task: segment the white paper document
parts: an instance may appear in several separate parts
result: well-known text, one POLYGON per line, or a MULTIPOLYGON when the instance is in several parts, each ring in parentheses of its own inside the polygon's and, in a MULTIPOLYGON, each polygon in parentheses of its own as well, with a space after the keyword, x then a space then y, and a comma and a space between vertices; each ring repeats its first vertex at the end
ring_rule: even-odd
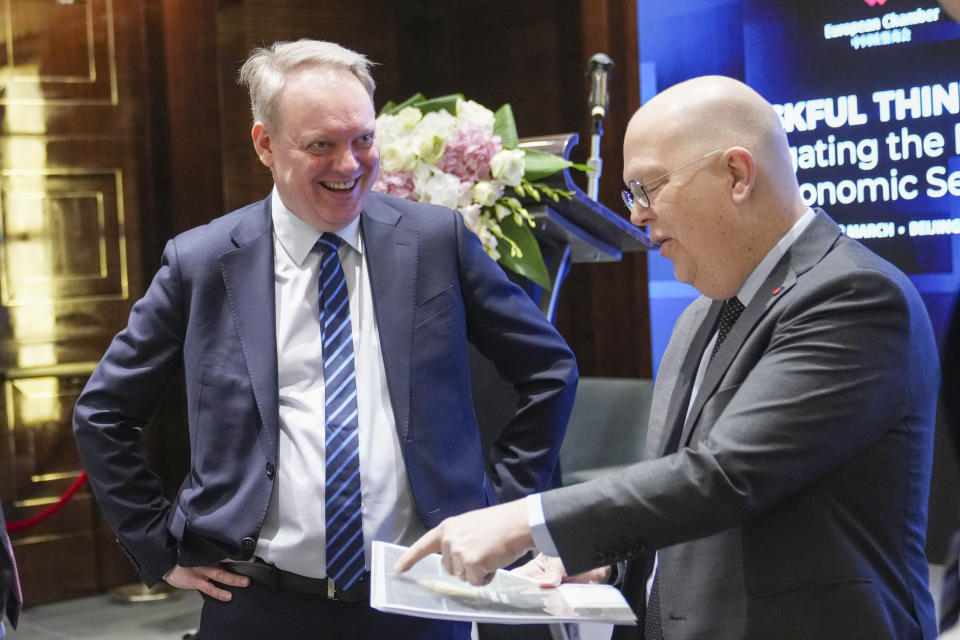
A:
POLYGON ((616 624, 636 625, 636 617, 618 589, 609 585, 564 584, 557 588, 541 589, 536 581, 500 569, 491 583, 482 587, 475 587, 444 571, 439 554, 431 554, 405 573, 399 574, 393 570, 396 561, 407 547, 374 541, 372 551, 371 607, 384 612, 430 618, 491 623, 522 624, 595 621, 616 624))

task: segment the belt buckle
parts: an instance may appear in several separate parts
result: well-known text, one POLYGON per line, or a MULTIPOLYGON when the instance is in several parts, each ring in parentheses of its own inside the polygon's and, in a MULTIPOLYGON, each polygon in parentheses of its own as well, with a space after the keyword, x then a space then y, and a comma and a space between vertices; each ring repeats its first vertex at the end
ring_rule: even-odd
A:
POLYGON ((328 576, 327 581, 327 598, 330 600, 336 600, 336 589, 334 580, 328 576))

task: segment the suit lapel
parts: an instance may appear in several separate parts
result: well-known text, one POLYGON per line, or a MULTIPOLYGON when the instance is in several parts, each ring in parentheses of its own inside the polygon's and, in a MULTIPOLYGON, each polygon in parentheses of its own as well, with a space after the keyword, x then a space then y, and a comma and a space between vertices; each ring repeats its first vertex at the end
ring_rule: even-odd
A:
POLYGON ((798 277, 822 259, 839 237, 839 227, 819 208, 814 219, 774 268, 743 312, 708 366, 688 417, 684 423, 680 446, 687 445, 704 404, 714 393, 720 381, 754 328, 772 307, 779 300, 795 285, 798 277))
POLYGON ((663 436, 661 436, 657 458, 677 451, 689 401, 701 356, 711 336, 722 306, 721 302, 714 302, 709 308, 685 353, 674 387, 663 427, 663 436))
MULTIPOLYGON (((684 426, 680 441, 683 445, 687 444, 704 403, 713 395, 720 381, 752 330, 771 306, 795 283, 796 279, 786 260, 782 260, 773 271, 741 314, 714 357, 708 365, 699 389, 684 426), (777 295, 770 295, 776 289, 777 295)), ((718 300, 717 305, 723 305, 718 300)))
POLYGON ((262 207, 251 210, 231 232, 231 237, 237 248, 220 256, 219 261, 227 298, 240 342, 256 402, 264 428, 264 442, 269 459, 275 459, 277 454, 277 435, 279 431, 278 380, 275 317, 273 243, 269 198, 262 203, 262 207))
POLYGON ((409 423, 410 401, 410 369, 413 365, 412 342, 419 248, 417 232, 400 227, 401 214, 375 197, 368 197, 361 218, 361 226, 377 325, 389 393, 401 442, 406 439, 409 423))

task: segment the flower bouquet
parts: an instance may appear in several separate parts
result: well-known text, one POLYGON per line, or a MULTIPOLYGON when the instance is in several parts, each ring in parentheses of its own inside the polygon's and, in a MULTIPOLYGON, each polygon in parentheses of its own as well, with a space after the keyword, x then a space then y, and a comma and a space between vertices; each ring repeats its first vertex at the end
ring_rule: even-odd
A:
POLYGON ((550 280, 536 240, 531 230, 536 225, 519 198, 535 200, 571 198, 571 192, 554 189, 539 181, 560 170, 571 167, 586 171, 587 167, 548 153, 520 148, 511 106, 507 103, 494 112, 458 93, 428 100, 420 93, 399 104, 387 103, 377 117, 376 128, 381 154, 381 169, 374 190, 408 199, 437 204, 456 209, 461 213, 467 226, 479 237, 487 253, 505 267, 546 288, 550 288, 550 280))

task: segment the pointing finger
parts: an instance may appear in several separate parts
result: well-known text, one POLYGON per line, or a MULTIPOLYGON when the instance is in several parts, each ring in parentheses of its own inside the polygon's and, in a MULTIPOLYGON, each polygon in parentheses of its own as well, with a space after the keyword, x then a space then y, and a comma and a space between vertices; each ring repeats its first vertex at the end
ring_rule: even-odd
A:
POLYGON ((405 572, 429 554, 439 552, 441 548, 441 535, 437 527, 425 534, 418 540, 405 552, 400 557, 394 565, 394 570, 399 573, 405 572))

